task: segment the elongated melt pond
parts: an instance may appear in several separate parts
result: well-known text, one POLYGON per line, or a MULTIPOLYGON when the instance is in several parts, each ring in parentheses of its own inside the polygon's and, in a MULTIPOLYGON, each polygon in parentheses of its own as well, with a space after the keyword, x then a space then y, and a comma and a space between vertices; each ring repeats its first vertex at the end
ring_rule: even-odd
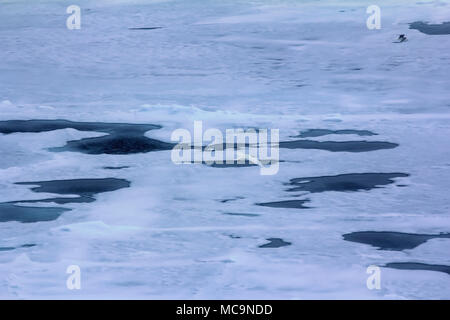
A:
POLYGON ((380 250, 402 251, 408 249, 413 249, 426 242, 431 239, 446 238, 450 238, 450 233, 436 234, 418 234, 384 231, 360 231, 342 235, 344 240, 359 243, 367 244, 376 247, 380 250))
POLYGON ((332 191, 345 192, 353 192, 363 190, 369 190, 394 183, 394 178, 407 177, 410 175, 404 173, 352 173, 348 174, 341 174, 333 176, 326 176, 308 177, 291 179, 286 185, 293 187, 287 190, 289 192, 306 191, 310 193, 316 193, 332 191))
POLYGON ((325 141, 303 140, 296 140, 292 141, 284 141, 279 143, 279 148, 296 149, 315 149, 328 151, 333 152, 366 152, 387 149, 392 149, 398 147, 398 144, 384 141, 325 141))
POLYGON ((376 133, 366 130, 344 129, 337 130, 323 129, 310 129, 300 133, 299 135, 293 136, 293 138, 301 138, 320 137, 322 136, 335 134, 340 135, 349 135, 366 136, 370 136, 377 135, 376 133))
POLYGON ((6 134, 31 132, 35 133, 65 129, 70 128, 81 131, 100 132, 108 134, 103 136, 70 141, 63 147, 51 148, 48 150, 56 152, 70 151, 96 155, 101 154, 124 154, 144 153, 154 151, 169 150, 173 148, 174 144, 152 139, 145 136, 146 131, 162 128, 158 125, 146 124, 112 123, 90 122, 76 122, 58 119, 56 120, 16 120, 0 121, 0 133, 6 134))
POLYGON ((410 29, 415 29, 421 32, 422 33, 429 35, 450 35, 450 22, 444 22, 440 24, 431 24, 426 22, 420 21, 415 21, 417 22, 410 23, 409 26, 410 29))
POLYGON ((0 247, 0 251, 10 251, 22 248, 28 248, 36 246, 36 244, 23 244, 25 245, 21 245, 16 247, 0 247))
MULTIPOLYGON (((350 174, 344 174, 332 176, 323 176, 299 178, 291 179, 289 183, 286 183, 287 186, 293 186, 285 191, 290 192, 295 192, 304 191, 310 193, 317 193, 334 191, 339 192, 355 192, 365 190, 367 191, 373 189, 382 187, 382 186, 394 183, 394 178, 404 177, 408 177, 409 175, 405 173, 354 173, 350 174)), ((306 209, 310 207, 304 206, 310 199, 302 199, 300 200, 290 200, 260 203, 256 203, 256 205, 277 208, 283 208, 306 209)))
POLYGON ((305 200, 292 200, 278 201, 262 203, 256 203, 256 205, 267 207, 278 208, 301 209, 305 209, 310 208, 310 207, 303 205, 311 200, 307 199, 303 199, 305 200))
POLYGON ((72 210, 67 208, 51 207, 37 207, 19 206, 12 203, 0 203, 0 222, 7 222, 14 221, 24 223, 30 223, 48 221, 56 220, 63 213, 72 210))
POLYGON ((269 238, 265 240, 267 240, 270 242, 259 246, 259 248, 277 248, 291 245, 292 243, 282 240, 284 239, 278 238, 269 238))
POLYGON ((429 264, 412 262, 397 262, 393 263, 387 263, 384 267, 403 270, 414 270, 433 271, 442 272, 450 275, 450 266, 444 265, 429 264))
POLYGON ((17 185, 32 185, 31 190, 38 193, 51 193, 65 195, 75 195, 78 197, 57 197, 34 200, 22 200, 0 203, 0 222, 17 221, 17 222, 28 223, 43 221, 50 221, 55 220, 63 213, 72 210, 68 208, 58 207, 40 207, 22 206, 21 203, 47 203, 49 202, 58 204, 79 203, 87 203, 95 201, 94 196, 99 193, 115 191, 123 188, 127 188, 131 185, 128 180, 113 178, 105 178, 103 179, 82 179, 60 180, 29 182, 18 182, 17 185))

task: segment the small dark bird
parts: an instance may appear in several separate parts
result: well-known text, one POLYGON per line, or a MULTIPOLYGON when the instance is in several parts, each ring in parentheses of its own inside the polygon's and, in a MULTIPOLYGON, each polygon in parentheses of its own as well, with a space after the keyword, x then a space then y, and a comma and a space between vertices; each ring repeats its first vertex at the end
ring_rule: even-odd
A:
POLYGON ((407 41, 406 35, 404 34, 400 34, 398 38, 398 41, 401 42, 407 41))

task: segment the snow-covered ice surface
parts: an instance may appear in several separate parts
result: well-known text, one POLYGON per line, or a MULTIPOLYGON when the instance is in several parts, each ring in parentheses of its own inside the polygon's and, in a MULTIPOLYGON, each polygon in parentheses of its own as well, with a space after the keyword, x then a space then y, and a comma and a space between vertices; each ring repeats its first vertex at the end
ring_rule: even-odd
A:
MULTIPOLYGON (((0 134, 0 202, 52 198, 56 195, 37 193, 15 182, 78 179, 116 178, 131 181, 131 187, 95 195, 96 202, 63 204, 69 210, 55 220, 30 223, 0 222, 0 268, 0 297, 5 299, 30 298, 171 298, 372 299, 450 299, 450 275, 443 272, 381 268, 381 290, 368 290, 366 267, 396 262, 450 265, 450 238, 434 238, 412 249, 396 251, 380 250, 370 245, 342 240, 342 235, 358 231, 385 231, 427 234, 450 232, 450 80, 450 35, 429 35, 409 28, 409 23, 421 21, 437 24, 450 20, 449 1, 376 1, 381 8, 382 29, 368 30, 366 9, 373 1, 105 1, 76 1, 82 10, 81 30, 66 29, 66 9, 73 1, 0 1, 0 120, 35 119, 63 119, 75 121, 160 124, 163 128, 146 132, 148 137, 168 142, 174 128, 192 128, 194 120, 203 120, 205 127, 224 129, 240 127, 279 128, 282 142, 308 129, 368 130, 379 134, 371 136, 334 134, 307 139, 319 141, 385 141, 400 144, 397 148, 355 153, 305 149, 280 149, 280 170, 275 176, 261 176, 257 167, 225 168, 172 164, 169 150, 125 155, 52 152, 48 148, 64 146, 68 141, 101 136, 106 133, 81 131, 72 128, 36 133, 0 134), (295 178, 338 175, 350 173, 408 173, 379 188, 349 192, 286 192, 286 183, 295 178), (254 205, 262 202, 308 199, 308 209, 275 208, 254 205), (70 265, 81 266, 81 290, 66 289, 66 268, 70 265), (270 249, 268 239, 280 239, 291 244, 270 249), (399 34, 406 34, 409 42, 393 43, 399 34), (107 167, 129 166, 110 171, 107 167)), ((32 206, 61 207, 49 202, 32 206)))

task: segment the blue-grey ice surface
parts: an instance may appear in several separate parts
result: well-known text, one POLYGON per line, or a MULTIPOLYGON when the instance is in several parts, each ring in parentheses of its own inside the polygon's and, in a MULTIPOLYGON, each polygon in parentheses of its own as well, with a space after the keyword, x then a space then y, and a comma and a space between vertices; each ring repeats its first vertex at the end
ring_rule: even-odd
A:
MULTIPOLYGON (((450 1, 375 1, 381 8, 381 30, 368 30, 366 9, 373 1, 328 0, 312 1, 199 1, 81 0, 81 30, 66 29, 67 8, 73 1, 41 0, 35 1, 3 0, 0 4, 0 120, 57 119, 86 122, 156 124, 163 128, 146 132, 146 137, 168 142, 174 128, 192 129, 194 120, 200 120, 209 128, 279 128, 282 142, 310 129, 333 130, 367 130, 378 135, 331 134, 307 139, 327 141, 387 141, 399 147, 365 152, 332 152, 314 149, 280 149, 280 170, 276 176, 261 176, 257 166, 226 168, 172 164, 169 150, 130 154, 90 154, 75 152, 51 152, 71 141, 104 136, 104 132, 83 131, 71 128, 35 133, 0 134, 0 203, 55 198, 55 194, 41 194, 15 182, 113 178, 129 180, 131 187, 95 195, 96 202, 64 204, 71 209, 55 220, 27 223, 16 221, 0 222, 0 247, 9 249, 0 251, 0 297, 8 299, 27 298, 128 298, 169 299, 245 298, 292 299, 303 298, 414 299, 450 299, 450 277, 447 273, 411 268, 384 268, 391 263, 450 266, 450 239, 434 238, 410 250, 391 251, 344 240, 341 235, 359 231, 383 231, 424 234, 450 233, 450 80, 450 35, 429 35, 408 27, 415 21, 438 25, 450 20, 450 1), (348 192, 286 192, 286 183, 295 178, 395 172, 408 174, 378 188, 348 192), (258 203, 309 199, 308 209, 291 209, 254 205, 258 203), (368 265, 381 265, 381 290, 369 290, 366 285, 368 265), (67 266, 78 265, 81 269, 81 290, 67 290, 67 266), (268 239, 279 239, 291 245, 263 249, 268 239), (393 43, 399 34, 406 34, 409 42, 393 43), (107 167, 124 167, 113 171, 107 167)), ((58 203, 31 204, 58 207, 58 203)))

